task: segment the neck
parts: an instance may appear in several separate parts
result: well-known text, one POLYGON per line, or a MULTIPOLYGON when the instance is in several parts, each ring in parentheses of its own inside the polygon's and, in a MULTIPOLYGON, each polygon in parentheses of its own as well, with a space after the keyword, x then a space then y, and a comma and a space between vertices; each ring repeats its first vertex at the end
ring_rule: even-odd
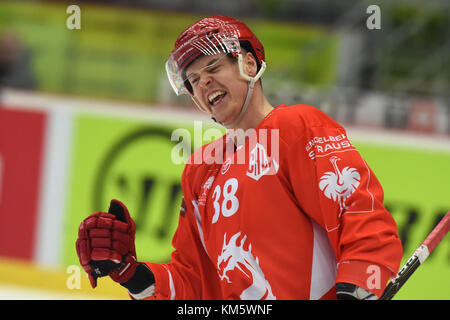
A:
POLYGON ((241 120, 232 127, 228 128, 228 130, 235 130, 239 129, 246 130, 255 128, 273 108, 273 107, 269 102, 262 92, 261 87, 254 88, 255 89, 249 105, 246 111, 241 120))
POLYGON ((247 137, 246 132, 247 130, 256 128, 260 123, 273 109, 273 107, 259 89, 253 96, 249 106, 246 112, 241 121, 232 127, 227 129, 227 132, 234 131, 233 137, 235 138, 235 143, 238 147, 243 142, 239 143, 238 141, 245 141, 247 137), (241 135, 245 135, 245 137, 240 137, 241 135))

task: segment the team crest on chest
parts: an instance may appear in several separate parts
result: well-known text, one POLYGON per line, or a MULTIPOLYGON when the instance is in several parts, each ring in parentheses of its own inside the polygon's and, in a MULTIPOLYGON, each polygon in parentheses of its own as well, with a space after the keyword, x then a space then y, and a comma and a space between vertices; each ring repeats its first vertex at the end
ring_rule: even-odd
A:
POLYGON ((273 175, 277 173, 279 166, 277 162, 272 158, 268 156, 266 150, 263 145, 257 143, 250 153, 249 156, 249 165, 246 175, 257 181, 264 175, 273 175))

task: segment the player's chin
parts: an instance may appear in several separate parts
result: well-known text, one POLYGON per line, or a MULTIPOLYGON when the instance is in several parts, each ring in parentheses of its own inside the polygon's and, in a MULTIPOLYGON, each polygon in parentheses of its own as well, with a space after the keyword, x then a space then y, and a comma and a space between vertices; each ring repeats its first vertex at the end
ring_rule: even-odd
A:
POLYGON ((223 124, 230 123, 232 122, 230 121, 229 120, 230 116, 228 113, 226 108, 216 108, 212 107, 211 110, 212 117, 213 117, 219 122, 223 124))
POLYGON ((214 116, 215 119, 221 123, 226 126, 226 125, 230 125, 230 124, 234 123, 237 118, 237 116, 233 114, 232 115, 228 114, 226 115, 219 116, 221 115, 214 116))
POLYGON ((234 121, 238 118, 239 114, 239 110, 240 110, 238 105, 229 103, 225 103, 217 106, 212 106, 211 111, 212 116, 217 121, 224 125, 228 125, 234 123, 234 121))

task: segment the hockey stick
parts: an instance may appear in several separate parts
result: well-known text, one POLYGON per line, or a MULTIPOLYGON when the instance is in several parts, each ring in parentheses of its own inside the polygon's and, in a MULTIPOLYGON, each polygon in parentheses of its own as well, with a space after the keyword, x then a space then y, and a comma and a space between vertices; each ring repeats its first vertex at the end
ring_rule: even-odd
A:
POLYGON ((391 300, 393 297, 416 270, 427 258, 448 232, 450 228, 450 210, 441 220, 423 242, 406 263, 400 270, 397 275, 387 286, 379 300, 391 300))

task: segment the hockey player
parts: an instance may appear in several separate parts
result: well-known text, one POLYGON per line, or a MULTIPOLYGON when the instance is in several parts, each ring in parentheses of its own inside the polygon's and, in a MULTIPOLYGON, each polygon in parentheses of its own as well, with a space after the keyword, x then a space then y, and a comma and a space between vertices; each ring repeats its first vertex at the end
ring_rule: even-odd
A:
POLYGON ((166 64, 169 81, 177 94, 189 94, 196 105, 229 130, 223 137, 197 150, 186 165, 182 177, 183 198, 178 227, 173 239, 174 250, 169 263, 138 262, 134 245, 135 225, 125 205, 112 199, 109 213, 93 213, 81 223, 76 246, 80 261, 94 288, 97 277, 107 275, 127 289, 133 299, 378 299, 390 277, 396 275, 403 254, 394 220, 383 205, 383 191, 375 175, 349 140, 344 129, 324 113, 309 105, 272 106, 264 95, 260 78, 266 67, 264 47, 245 24, 233 18, 222 16, 211 16, 198 21, 179 36, 166 64), (243 132, 251 132, 242 140, 243 132))

